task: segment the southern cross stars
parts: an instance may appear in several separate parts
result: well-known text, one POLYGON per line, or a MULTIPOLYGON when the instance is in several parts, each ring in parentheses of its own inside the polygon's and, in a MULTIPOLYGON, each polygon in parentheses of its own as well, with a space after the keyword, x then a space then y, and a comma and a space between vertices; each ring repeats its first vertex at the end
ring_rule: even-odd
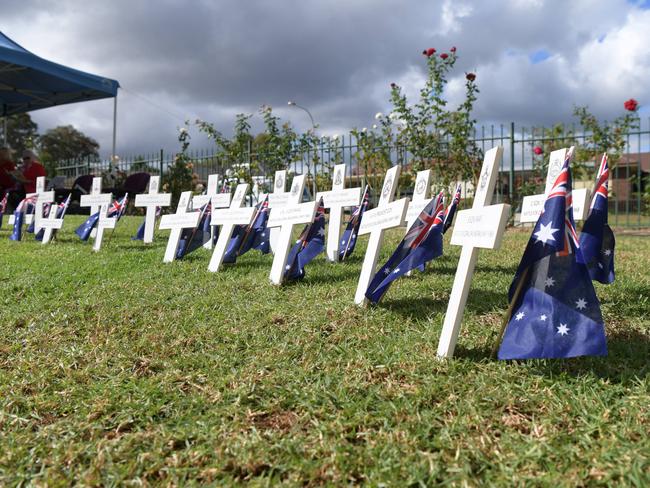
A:
POLYGON ((606 256, 610 256, 612 252, 611 249, 605 249, 603 252, 604 255, 606 256))
POLYGON ((576 302, 576 308, 580 310, 582 310, 586 308, 587 303, 585 299, 583 298, 579 298, 576 302))
POLYGON ((552 287, 555 283, 555 282, 554 278, 549 276, 545 281, 544 285, 546 286, 544 287, 552 287))
POLYGON ((542 321, 546 321, 547 317, 547 315, 546 314, 542 314, 540 317, 541 322, 542 321))
POLYGON ((559 230, 552 228, 552 222, 549 222, 548 225, 541 224, 539 231, 535 232, 534 234, 536 238, 537 242, 542 242, 544 246, 548 241, 555 241, 553 234, 559 230))
POLYGON ((515 317, 516 320, 518 321, 522 320, 525 316, 525 313, 523 312, 519 312, 515 317))
POLYGON ((558 328, 557 326, 557 333, 561 335, 568 335, 568 333, 570 330, 567 326, 567 324, 562 324, 562 322, 558 328))

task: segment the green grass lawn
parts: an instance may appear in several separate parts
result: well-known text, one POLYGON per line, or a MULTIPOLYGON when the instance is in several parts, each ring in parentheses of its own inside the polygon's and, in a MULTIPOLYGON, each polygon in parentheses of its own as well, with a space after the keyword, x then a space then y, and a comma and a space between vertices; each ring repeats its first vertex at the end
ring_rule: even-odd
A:
MULTIPOLYGON (((9 242, 6 224, 0 232, 0 485, 226 484, 233 483, 307 485, 367 483, 372 486, 514 484, 573 486, 588 484, 648 486, 650 482, 650 237, 619 236, 617 246, 617 281, 611 286, 596 285, 606 323, 610 357, 499 363, 489 357, 507 300, 507 291, 530 231, 508 231, 500 251, 481 251, 454 360, 437 361, 436 348, 460 250, 446 241, 445 253, 422 274, 396 282, 380 305, 363 310, 352 303, 366 241, 348 262, 333 266, 320 257, 308 267, 306 280, 278 288, 267 283, 272 259, 253 251, 216 275, 207 271, 209 253, 201 249, 180 263, 162 264, 166 233, 160 232, 153 247, 129 240, 140 220, 126 217, 98 254, 71 233, 82 217, 71 217, 57 243, 9 242)), ((391 232, 381 258, 387 258, 400 236, 391 232)))

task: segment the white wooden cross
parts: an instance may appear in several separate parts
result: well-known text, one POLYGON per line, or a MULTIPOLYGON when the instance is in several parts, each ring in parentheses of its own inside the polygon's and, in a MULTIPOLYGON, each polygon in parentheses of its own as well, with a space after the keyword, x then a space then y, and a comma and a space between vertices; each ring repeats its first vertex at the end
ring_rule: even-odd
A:
MULTIPOLYGON (((288 203, 288 194, 285 190, 286 186, 287 174, 287 170, 279 170, 275 171, 274 182, 271 192, 275 196, 274 200, 269 194, 269 207, 271 207, 272 203, 276 206, 286 205, 288 203), (283 197, 280 195, 285 195, 287 200, 283 202, 283 197)), ((275 253, 276 245, 280 233, 280 229, 275 228, 270 230, 269 239, 269 246, 272 253, 275 253)))
POLYGON ((402 226, 410 198, 405 198, 392 202, 399 182, 400 166, 398 165, 388 170, 385 177, 379 202, 377 208, 365 211, 359 229, 358 235, 370 233, 365 255, 354 300, 357 305, 364 306, 367 302, 365 294, 369 285, 375 274, 378 256, 383 241, 384 231, 390 228, 402 226))
MULTIPOLYGON (((206 204, 211 204, 211 212, 216 208, 221 208, 228 207, 230 200, 230 193, 219 193, 220 174, 212 174, 208 176, 208 181, 206 193, 202 195, 197 195, 192 198, 192 210, 198 210, 206 204)), ((212 249, 213 245, 213 238, 215 230, 212 226, 208 234, 204 233, 203 236, 203 247, 206 249, 212 249)))
POLYGON ((156 175, 150 177, 147 194, 138 194, 135 198, 135 207, 146 207, 144 234, 143 243, 152 243, 153 241, 157 207, 165 207, 171 205, 171 193, 159 193, 160 180, 160 176, 156 175))
POLYGON ((44 231, 42 240, 42 244, 46 244, 50 242, 54 230, 59 230, 62 228, 64 215, 59 218, 56 217, 57 210, 57 206, 53 205, 50 210, 49 215, 41 220, 40 224, 44 231))
MULTIPOLYGON (((430 187, 431 169, 417 172, 413 195, 413 197, 409 203, 405 218, 406 222, 406 233, 409 230, 422 211, 431 200, 430 193, 430 187)), ((411 276, 413 271, 408 271, 406 276, 411 276)))
POLYGON ((36 194, 37 194, 34 213, 34 234, 38 233, 41 228, 41 222, 44 217, 43 213, 45 204, 51 204, 54 200, 54 190, 45 192, 45 177, 37 177, 36 184, 36 194))
POLYGON ((100 205, 99 218, 97 222, 96 229, 96 234, 94 240, 93 247, 93 251, 99 251, 101 248, 105 228, 106 229, 114 229, 116 225, 117 221, 117 216, 109 218, 108 213, 110 203, 100 205))
MULTIPOLYGON (((53 201, 53 192, 47 192, 45 192, 45 177, 37 177, 36 186, 36 192, 26 194, 25 198, 36 197, 36 201, 34 203, 34 208, 35 210, 33 214, 24 214, 23 224, 29 226, 34 220, 36 214, 39 210, 42 215, 42 210, 43 206, 41 202, 40 209, 37 207, 39 198, 39 195, 46 193, 45 198, 50 197, 49 193, 51 193, 52 199, 53 201)), ((15 217, 12 212, 8 220, 8 225, 13 225, 15 221, 15 217)), ((35 233, 39 232, 35 227, 35 233)), ((36 221, 35 224, 36 227, 36 221)))
MULTIPOLYGON (((93 177, 90 195, 100 195, 102 192, 102 177, 93 177)), ((100 210, 100 204, 91 204, 90 207, 90 215, 94 214, 100 210)), ((94 227, 91 231, 91 237, 95 238, 97 230, 94 227)), ((81 205, 81 199, 80 201, 80 207, 81 205)))
POLYGON ((208 267, 209 271, 214 272, 218 271, 222 263, 235 226, 238 225, 244 225, 248 226, 252 221, 255 211, 255 207, 241 207, 244 203, 246 195, 249 185, 245 183, 237 186, 229 208, 216 210, 212 213, 211 222, 211 226, 221 225, 218 239, 208 267))
POLYGON ((503 152, 503 148, 499 146, 489 150, 485 155, 472 208, 458 212, 450 244, 462 246, 461 253, 445 317, 437 353, 439 357, 449 357, 453 355, 458 336, 477 259, 479 248, 495 249, 499 247, 505 230, 510 211, 510 206, 506 204, 490 205, 503 152))
MULTIPOLYGON (((280 232, 278 238, 273 262, 269 278, 272 284, 277 285, 281 285, 292 240, 293 225, 313 223, 317 207, 317 202, 299 203, 295 196, 293 198, 293 204, 277 206, 271 208, 267 226, 269 228, 279 227, 280 232)), ((298 193, 301 197, 304 187, 305 179, 305 175, 300 175, 293 178, 291 195, 298 193)), ((271 195, 269 195, 269 204, 271 201, 271 195)))
MULTIPOLYGON (((550 156, 544 193, 535 195, 524 196, 522 203, 522 207, 520 217, 520 223, 536 223, 543 210, 546 197, 562 168, 568 149, 564 148, 551 152, 550 156)), ((589 190, 585 188, 572 190, 572 195, 574 219, 576 221, 584 220, 587 215, 589 207, 589 190)))
POLYGON ((198 225, 200 217, 200 212, 194 212, 190 211, 192 191, 186 191, 181 193, 178 204, 177 209, 175 214, 171 214, 163 215, 160 222, 159 229, 171 229, 163 261, 167 263, 175 260, 182 232, 186 228, 193 228, 198 225))
POLYGON ((345 207, 356 206, 360 204, 361 194, 361 188, 344 189, 346 168, 346 164, 339 164, 334 167, 332 190, 317 193, 315 201, 319 201, 322 196, 324 203, 324 208, 330 208, 326 250, 327 257, 330 262, 338 262, 339 247, 340 243, 342 215, 345 207))
MULTIPOLYGON (((80 201, 80 207, 91 207, 91 215, 99 211, 99 218, 96 225, 94 236, 91 231, 91 237, 94 237, 93 250, 98 251, 101 247, 103 236, 103 230, 106 228, 114 228, 116 219, 107 219, 108 208, 112 201, 112 194, 110 193, 103 194, 94 192, 90 194, 81 196, 80 201), (99 209, 93 211, 95 208, 99 209), (100 223, 101 225, 101 232, 100 229, 100 223)), ((101 178, 93 178, 93 190, 95 187, 95 181, 99 180, 99 187, 101 187, 101 178)))

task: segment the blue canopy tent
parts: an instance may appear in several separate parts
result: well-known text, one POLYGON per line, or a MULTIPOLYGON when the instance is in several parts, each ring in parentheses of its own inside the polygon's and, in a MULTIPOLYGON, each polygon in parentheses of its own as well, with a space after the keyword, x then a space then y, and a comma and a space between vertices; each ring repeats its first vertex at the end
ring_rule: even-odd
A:
MULTIPOLYGON (((105 78, 73 69, 38 57, 25 49, 0 32, 0 116, 5 117, 14 114, 33 111, 44 108, 85 101, 114 97, 113 136, 113 156, 115 153, 116 131, 117 95, 119 83, 115 80, 105 78)), ((6 141, 6 125, 5 127, 5 143, 6 141)))

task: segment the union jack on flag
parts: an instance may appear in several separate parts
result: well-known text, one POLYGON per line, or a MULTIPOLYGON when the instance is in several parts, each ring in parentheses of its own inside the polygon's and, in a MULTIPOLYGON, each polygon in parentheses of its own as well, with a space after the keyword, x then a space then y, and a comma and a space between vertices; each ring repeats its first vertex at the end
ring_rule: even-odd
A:
POLYGON ((442 228, 444 220, 444 195, 441 191, 436 197, 432 198, 409 229, 405 236, 389 259, 374 276, 366 292, 366 297, 373 303, 377 303, 388 289, 390 285, 394 280, 416 268, 422 269, 426 263, 442 254, 442 228))
POLYGON ((123 196, 122 200, 114 200, 109 207, 108 212, 108 217, 111 218, 116 217, 118 221, 125 213, 127 208, 128 202, 128 193, 123 196))

